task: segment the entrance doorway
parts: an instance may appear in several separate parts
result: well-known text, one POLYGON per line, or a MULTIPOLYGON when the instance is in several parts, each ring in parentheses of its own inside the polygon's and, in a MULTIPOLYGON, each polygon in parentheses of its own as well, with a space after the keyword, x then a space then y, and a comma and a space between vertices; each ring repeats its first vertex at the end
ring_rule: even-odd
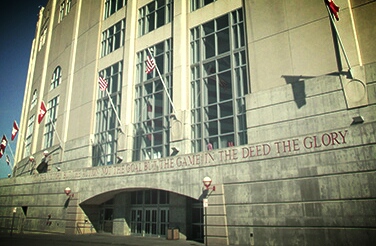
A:
POLYGON ((100 209, 99 220, 99 231, 112 233, 113 229, 113 212, 114 199, 112 199, 102 204, 102 205, 100 209))
POLYGON ((131 233, 133 234, 145 236, 165 236, 169 225, 169 194, 167 191, 157 190, 139 190, 131 193, 131 219, 130 223, 131 227, 131 233))
POLYGON ((166 234, 169 222, 169 208, 131 208, 131 233, 136 235, 149 236, 165 236, 166 234))

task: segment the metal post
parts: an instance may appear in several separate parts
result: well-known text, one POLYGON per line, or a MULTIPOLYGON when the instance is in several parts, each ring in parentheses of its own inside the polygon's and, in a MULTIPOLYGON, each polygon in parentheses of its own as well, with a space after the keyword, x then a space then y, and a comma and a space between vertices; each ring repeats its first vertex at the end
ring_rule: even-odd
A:
POLYGON ((11 226, 10 236, 12 236, 13 232, 13 230, 15 218, 17 208, 15 208, 17 207, 13 208, 13 214, 11 226))
POLYGON ((208 226, 207 223, 208 225, 207 220, 207 207, 205 207, 205 246, 209 245, 208 244, 208 240, 207 229, 208 226))
MULTIPOLYGON (((326 5, 326 6, 328 13, 332 26, 334 29, 336 35, 337 41, 339 44, 343 53, 344 57, 348 67, 348 71, 351 78, 353 78, 351 70, 351 66, 346 52, 340 36, 337 28, 335 24, 335 22, 328 5, 326 5)), ((337 59, 341 59, 340 57, 337 59)))
MULTIPOLYGON (((161 81, 167 96, 172 107, 173 111, 173 113, 176 113, 176 111, 170 95, 168 91, 167 87, 160 72, 156 63, 156 61, 155 63, 155 67, 161 81)), ((155 61, 154 56, 153 55, 149 47, 148 50, 148 51, 150 55, 153 59, 155 61)))

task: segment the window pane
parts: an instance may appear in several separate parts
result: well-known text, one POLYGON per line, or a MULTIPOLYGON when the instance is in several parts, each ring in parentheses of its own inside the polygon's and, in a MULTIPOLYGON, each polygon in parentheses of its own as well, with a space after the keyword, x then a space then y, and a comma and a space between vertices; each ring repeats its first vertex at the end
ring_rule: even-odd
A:
POLYGON ((220 30, 224 28, 228 28, 229 27, 228 16, 229 15, 224 15, 226 16, 221 17, 216 20, 217 26, 217 30, 220 30))
POLYGON ((215 105, 207 107, 207 111, 208 119, 210 120, 218 118, 217 115, 218 117, 217 112, 217 105, 215 105))
POLYGON ((208 35, 209 34, 214 32, 214 22, 212 21, 209 22, 202 25, 204 36, 208 35))
POLYGON ((232 101, 230 101, 220 104, 220 117, 224 117, 233 115, 232 101))
POLYGON ((165 9, 164 7, 160 9, 157 12, 157 24, 156 28, 158 28, 164 25, 165 23, 165 9))
POLYGON ((214 56, 215 54, 215 39, 214 35, 211 35, 204 38, 203 39, 204 58, 205 59, 207 59, 214 56))
POLYGON ((213 76, 206 80, 205 79, 206 85, 206 92, 207 96, 205 98, 207 104, 211 104, 217 102, 217 94, 216 83, 215 76, 213 76))
MULTIPOLYGON (((216 77, 214 76, 209 76, 216 73, 216 66, 214 61, 211 62, 207 62, 209 63, 204 64, 204 69, 203 74, 204 78, 205 76, 216 77)), ((213 77, 212 79, 214 79, 213 77)))
POLYGON ((233 119, 232 117, 230 118, 224 119, 220 121, 220 124, 221 134, 233 132, 235 130, 233 130, 234 128, 233 119))
POLYGON ((231 69, 231 65, 230 56, 226 56, 226 57, 218 59, 218 72, 219 72, 231 69))
POLYGON ((229 72, 222 73, 218 75, 219 84, 220 90, 220 101, 224 101, 232 98, 231 78, 231 71, 227 71, 229 72))
POLYGON ((217 34, 218 41, 217 39, 218 47, 218 54, 221 54, 229 51, 230 49, 229 35, 229 31, 230 30, 226 29, 217 34))

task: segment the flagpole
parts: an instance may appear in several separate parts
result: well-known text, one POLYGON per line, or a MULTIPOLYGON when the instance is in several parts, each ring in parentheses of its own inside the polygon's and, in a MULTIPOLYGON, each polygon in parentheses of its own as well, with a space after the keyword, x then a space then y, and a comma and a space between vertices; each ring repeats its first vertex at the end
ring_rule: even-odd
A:
MULTIPOLYGON (((10 151, 13 159, 14 159, 14 155, 9 141, 8 140, 9 145, 8 143, 10 151)), ((4 136, 6 136, 5 134, 4 136)))
POLYGON ((119 124, 120 130, 123 134, 122 128, 122 124, 116 109, 114 105, 111 97, 107 89, 107 87, 105 90, 109 99, 110 102, 115 114, 119 124))
POLYGON ((14 165, 14 157, 13 160, 13 165, 11 162, 8 155, 6 155, 6 161, 9 167, 11 172, 13 173, 14 165))
POLYGON ((351 71, 351 66, 343 44, 337 28, 335 24, 334 20, 328 5, 326 4, 325 3, 328 13, 329 17, 331 21, 333 27, 336 34, 337 39, 341 47, 341 49, 343 53, 347 64, 349 69, 348 71, 350 75, 351 78, 353 78, 351 71))
POLYGON ((60 144, 61 149, 63 149, 62 145, 62 141, 61 140, 54 124, 49 114, 49 120, 53 127, 55 133, 59 141, 59 146, 60 144))
MULTIPOLYGON (((158 68, 158 66, 155 62, 155 66, 158 74, 160 78, 163 85, 164 89, 166 93, 170 103, 173 109, 173 112, 176 113, 176 111, 173 103, 171 98, 164 81, 162 77, 158 68)), ((147 48, 150 55, 153 59, 155 61, 155 60, 149 47, 147 48)))

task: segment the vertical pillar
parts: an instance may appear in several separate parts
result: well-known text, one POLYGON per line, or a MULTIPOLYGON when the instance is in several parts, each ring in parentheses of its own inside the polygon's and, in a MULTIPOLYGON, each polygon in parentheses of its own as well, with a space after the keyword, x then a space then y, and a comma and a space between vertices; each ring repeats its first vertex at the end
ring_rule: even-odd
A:
POLYGON ((205 231, 205 239, 207 239, 207 245, 210 246, 228 245, 228 236, 227 221, 225 203, 225 199, 223 185, 216 185, 216 190, 209 195, 208 202, 208 206, 205 210, 206 224, 207 228, 205 231))
POLYGON ((68 196, 64 206, 64 209, 66 209, 65 220, 66 221, 65 226, 65 234, 81 234, 80 230, 78 228, 77 224, 80 220, 77 218, 82 217, 82 221, 84 221, 83 216, 78 216, 81 211, 81 215, 83 215, 83 213, 81 209, 78 204, 78 195, 76 192, 73 196, 73 193, 69 198, 68 196))

